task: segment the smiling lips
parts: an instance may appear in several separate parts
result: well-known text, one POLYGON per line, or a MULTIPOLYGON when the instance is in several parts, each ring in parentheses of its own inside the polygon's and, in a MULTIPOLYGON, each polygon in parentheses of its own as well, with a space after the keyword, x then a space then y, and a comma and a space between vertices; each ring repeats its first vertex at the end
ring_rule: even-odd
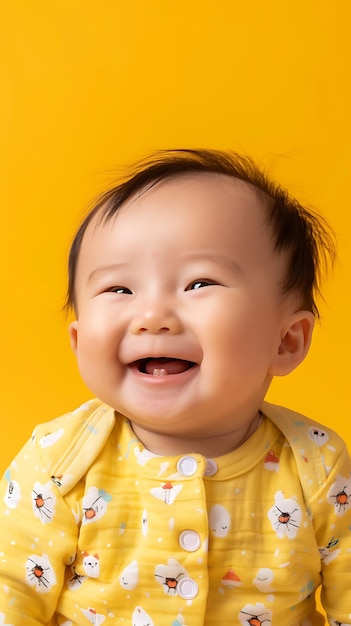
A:
POLYGON ((163 376, 180 374, 186 371, 195 365, 195 363, 190 361, 179 359, 175 359, 167 357, 161 357, 157 358, 147 358, 139 360, 137 363, 138 370, 143 373, 155 376, 163 376))

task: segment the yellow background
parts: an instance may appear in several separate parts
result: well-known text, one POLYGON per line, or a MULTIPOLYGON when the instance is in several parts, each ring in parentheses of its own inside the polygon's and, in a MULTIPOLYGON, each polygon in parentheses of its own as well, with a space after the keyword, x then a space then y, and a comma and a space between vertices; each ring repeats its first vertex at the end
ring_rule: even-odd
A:
POLYGON ((349 29, 351 13, 349 0, 335 3, 303 0, 229 1, 150 0, 89 2, 3 2, 0 11, 1 80, 0 123, 1 159, 0 211, 1 297, 1 420, 2 444, 1 465, 3 469, 36 423, 68 411, 90 395, 79 379, 66 332, 67 321, 60 309, 65 295, 66 257, 71 237, 89 201, 111 181, 115 169, 158 148, 192 146, 236 149, 249 152, 300 199, 320 209, 330 220, 339 238, 339 259, 333 279, 325 286, 326 304, 322 304, 322 324, 316 328, 313 349, 306 361, 292 376, 275 381, 268 398, 295 408, 341 430, 351 444, 351 426, 347 398, 350 381, 350 252, 351 248, 350 187, 350 58, 349 29))
POLYGON ((290 378, 275 380, 268 398, 306 413, 339 430, 351 445, 351 425, 347 397, 350 380, 350 269, 351 265, 350 156, 350 4, 348 0, 245 0, 133 0, 2 2, 0 5, 0 102, 1 182, 0 186, 1 384, 1 471, 30 434, 33 426, 75 407, 90 395, 79 378, 66 331, 67 321, 60 310, 65 295, 66 257, 72 235, 89 201, 111 181, 114 169, 161 147, 210 147, 248 151, 299 198, 320 209, 329 219, 339 238, 339 258, 334 277, 325 287, 326 304, 322 304, 322 324, 317 327, 312 350, 306 361, 290 378))
POLYGON ((291 377, 275 381, 269 399, 293 406, 341 430, 351 443, 351 422, 345 395, 350 381, 350 266, 351 231, 350 204, 350 59, 349 28, 351 13, 348 0, 339 3, 272 0, 264 2, 159 0, 80 2, 13 2, 0 9, 1 36, 0 127, 1 155, 0 211, 1 331, 2 467, 6 465, 35 424, 70 409, 89 395, 79 378, 67 338, 67 321, 60 310, 64 298, 67 253, 72 234, 90 200, 110 182, 117 167, 159 148, 184 146, 230 148, 250 152, 296 195, 324 212, 339 236, 339 259, 333 279, 328 281, 325 291, 327 304, 322 304, 322 324, 316 328, 313 348, 306 362, 291 377))

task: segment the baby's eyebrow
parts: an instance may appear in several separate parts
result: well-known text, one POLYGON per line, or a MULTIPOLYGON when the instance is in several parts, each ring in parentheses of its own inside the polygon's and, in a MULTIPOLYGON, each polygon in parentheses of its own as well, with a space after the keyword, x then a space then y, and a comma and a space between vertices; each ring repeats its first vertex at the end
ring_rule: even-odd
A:
POLYGON ((186 260, 202 261, 210 262, 215 263, 219 265, 226 265, 229 269, 238 273, 243 273, 243 269, 238 262, 224 255, 214 254, 210 252, 194 252, 186 253, 183 258, 186 260))
POLYGON ((120 263, 107 264, 103 265, 102 265, 95 268, 89 273, 87 280, 88 283, 94 278, 96 274, 107 272, 109 272, 120 269, 126 268, 128 264, 123 262, 120 263))

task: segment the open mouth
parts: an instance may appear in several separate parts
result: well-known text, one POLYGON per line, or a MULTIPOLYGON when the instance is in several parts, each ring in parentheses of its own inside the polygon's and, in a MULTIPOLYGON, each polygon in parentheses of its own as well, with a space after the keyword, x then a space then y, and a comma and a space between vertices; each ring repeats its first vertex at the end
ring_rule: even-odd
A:
POLYGON ((180 374, 190 369, 196 365, 194 362, 181 359, 176 359, 169 357, 150 358, 152 357, 138 360, 134 364, 140 373, 156 376, 163 376, 180 374))

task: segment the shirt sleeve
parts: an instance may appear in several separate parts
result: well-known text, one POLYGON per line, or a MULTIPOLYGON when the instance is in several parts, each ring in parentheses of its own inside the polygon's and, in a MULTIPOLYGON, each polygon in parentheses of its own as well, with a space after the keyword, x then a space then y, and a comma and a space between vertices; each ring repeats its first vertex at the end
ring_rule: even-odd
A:
POLYGON ((321 450, 326 479, 309 504, 313 515, 313 522, 317 543, 321 558, 322 582, 321 600, 331 626, 351 624, 351 604, 350 600, 351 578, 351 461, 345 444, 336 436, 331 436, 327 444, 321 450))
POLYGON ((59 486, 60 477, 50 475, 50 471, 45 467, 38 447, 34 440, 27 443, 7 470, 0 483, 0 625, 9 626, 22 626, 53 625, 58 599, 62 589, 66 567, 74 561, 78 534, 78 520, 60 493, 59 486))

